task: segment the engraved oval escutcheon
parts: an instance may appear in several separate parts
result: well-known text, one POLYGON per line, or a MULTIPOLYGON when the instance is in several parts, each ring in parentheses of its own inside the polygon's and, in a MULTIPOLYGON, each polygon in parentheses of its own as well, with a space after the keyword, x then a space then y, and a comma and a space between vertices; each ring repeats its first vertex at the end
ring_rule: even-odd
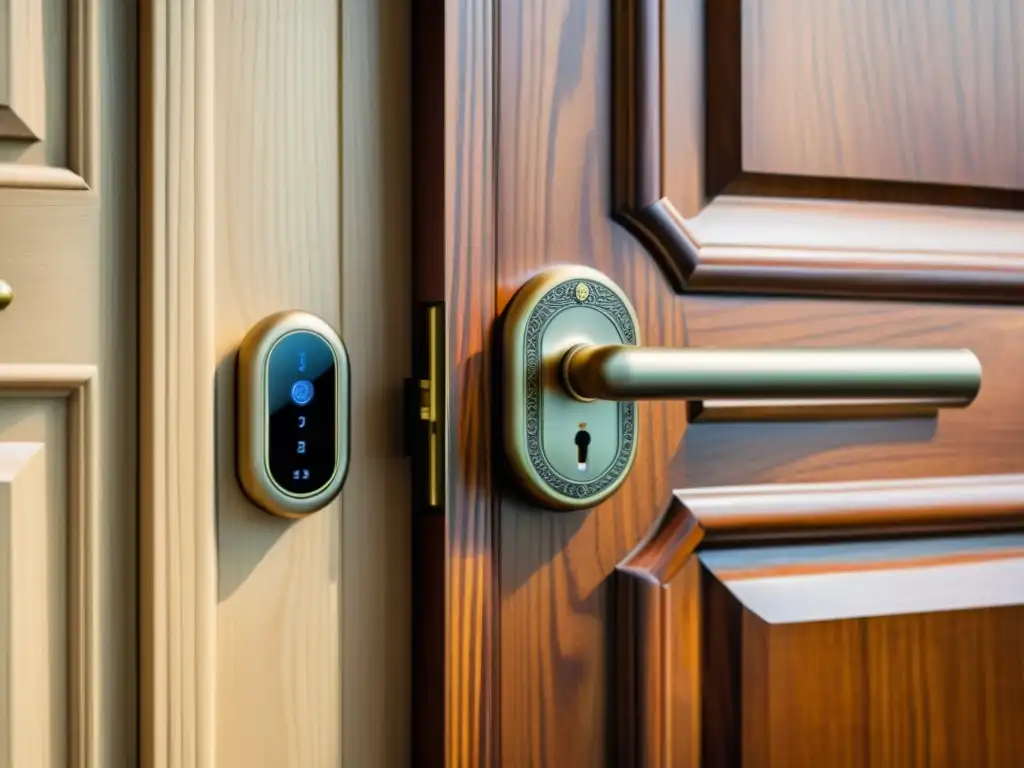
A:
POLYGON ((636 448, 635 402, 582 401, 571 396, 561 384, 560 369, 563 356, 577 344, 616 344, 635 345, 639 342, 635 312, 620 288, 599 272, 584 266, 554 268, 535 277, 517 292, 504 314, 504 428, 506 456, 513 474, 530 497, 548 508, 566 510, 587 508, 602 502, 622 484, 632 465, 636 448), (576 436, 584 428, 589 436, 586 461, 581 461, 576 436))

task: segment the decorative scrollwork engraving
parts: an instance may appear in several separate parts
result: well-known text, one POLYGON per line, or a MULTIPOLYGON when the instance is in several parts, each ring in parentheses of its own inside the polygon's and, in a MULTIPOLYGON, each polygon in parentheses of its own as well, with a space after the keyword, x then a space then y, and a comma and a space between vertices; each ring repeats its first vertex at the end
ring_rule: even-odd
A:
POLYGON ((543 398, 543 372, 541 342, 546 328, 556 316, 567 309, 585 304, 605 315, 615 325, 623 344, 636 344, 636 336, 631 314, 619 295, 604 285, 588 280, 572 279, 555 286, 539 300, 527 320, 525 338, 525 411, 526 447, 532 465, 542 480, 559 493, 570 498, 584 498, 597 494, 614 482, 628 467, 633 449, 635 430, 635 402, 618 403, 619 416, 622 426, 621 439, 615 459, 605 472, 596 478, 583 482, 567 478, 552 467, 545 454, 541 437, 543 398))

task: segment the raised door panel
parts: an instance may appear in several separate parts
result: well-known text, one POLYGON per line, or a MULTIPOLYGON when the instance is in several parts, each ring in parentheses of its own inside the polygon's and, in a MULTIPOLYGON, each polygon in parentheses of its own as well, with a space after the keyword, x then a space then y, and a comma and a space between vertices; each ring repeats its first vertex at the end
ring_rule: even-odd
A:
POLYGON ((702 766, 889 766, 1019 765, 1024 758, 1024 748, 1018 735, 1024 713, 1020 702, 1024 679, 1019 649, 1024 637, 1024 608, 1020 586, 1024 565, 1018 536, 1017 541, 980 544, 1011 550, 981 555, 972 551, 979 543, 956 542, 948 554, 916 564, 914 555, 893 563, 833 574, 753 577, 737 573, 720 582, 712 570, 705 596, 707 613, 720 619, 706 628, 705 661, 709 673, 703 695, 702 766), (826 618, 776 617, 744 599, 743 588, 752 593, 776 591, 776 597, 793 606, 813 591, 834 607, 826 618), (932 612, 918 604, 901 608, 885 604, 884 594, 907 597, 905 589, 933 593, 932 612), (843 589, 872 591, 874 599, 870 612, 844 611, 843 589), (943 603, 942 592, 969 599, 969 604, 943 603), (728 685, 733 693, 729 700, 719 694, 728 685), (729 671, 727 679, 711 673, 729 671))
POLYGON ((97 473, 94 369, 88 366, 0 365, 0 628, 3 663, 0 667, 0 738, 5 763, 12 765, 62 766, 83 763, 83 755, 95 738, 95 718, 101 716, 97 674, 101 672, 90 650, 98 639, 92 629, 96 604, 103 600, 95 546, 99 513, 95 506, 97 473))
MULTIPOLYGON (((102 85, 110 91, 107 114, 101 117, 99 99, 101 45, 122 20, 108 24, 101 22, 98 5, 93 2, 3 0, 0 4, 0 229, 5 247, 0 257, 0 278, 13 289, 16 299, 3 315, 6 326, 16 325, 19 332, 0 335, 0 358, 6 362, 98 362, 104 316, 101 300, 123 290, 122 276, 108 272, 99 246, 101 237, 118 240, 130 234, 118 208, 112 205, 104 217, 100 209, 98 151, 105 140, 120 142, 107 159, 106 170, 114 172, 114 196, 126 184, 121 163, 133 163, 131 143, 124 143, 128 129, 119 123, 121 104, 131 97, 117 76, 102 85)), ((117 317, 117 302, 109 301, 107 319, 117 317)), ((124 329, 107 335, 130 341, 124 329)))
POLYGON ((87 187, 91 175, 89 139, 86 126, 91 110, 98 108, 92 92, 94 63, 90 28, 96 8, 93 3, 63 0, 1 0, 0 5, 0 186, 82 189, 87 187))
MULTIPOLYGON (((741 157, 740 172, 830 179, 861 179, 1024 191, 1024 111, 1024 83, 1009 75, 1024 68, 1024 21, 1014 0, 927 2, 923 0, 871 0, 855 3, 838 0, 746 0, 741 7, 739 60, 741 157)), ((727 40, 713 36, 726 30, 711 28, 708 45, 720 46, 727 40)))
MULTIPOLYGON (((991 163, 967 164, 974 186, 943 176, 869 178, 870 158, 843 155, 849 166, 816 166, 754 154, 746 167, 742 139, 748 123, 770 119, 769 107, 743 106, 743 72, 755 73, 744 39, 774 46, 765 56, 805 55, 776 50, 788 25, 813 24, 814 39, 835 28, 836 5, 811 13, 805 4, 637 0, 610 3, 540 0, 528 3, 445 3, 443 77, 423 76, 437 104, 444 103, 443 171, 424 184, 424 201, 445 200, 442 245, 446 281, 451 424, 447 533, 446 742, 451 761, 476 764, 611 765, 623 740, 619 727, 654 728, 644 743, 662 750, 698 744, 693 723, 663 712, 646 720, 641 700, 629 706, 623 648, 649 659, 672 638, 683 638, 703 608, 693 590, 644 580, 642 594, 620 597, 614 572, 659 525, 676 489, 750 488, 773 504, 765 485, 908 482, 965 477, 961 491, 905 489, 913 514, 972 518, 970 495, 986 499, 976 516, 1018 527, 1021 499, 994 478, 1018 471, 1024 428, 1019 347, 1022 225, 1020 189, 997 187, 991 163), (540 270, 569 263, 596 267, 620 284, 635 306, 645 345, 683 347, 931 347, 971 349, 984 366, 981 394, 969 408, 922 419, 863 414, 842 421, 825 412, 797 422, 788 415, 732 414, 733 423, 694 422, 684 402, 642 402, 637 409, 637 457, 628 479, 609 501, 586 511, 557 515, 537 508, 518 493, 496 448, 501 394, 490 372, 501 362, 493 326, 515 291, 540 270), (674 617, 667 629, 621 637, 650 599, 652 621, 674 617), (753 26, 752 11, 777 14, 776 26, 753 26)), ((692 647, 643 683, 655 702, 674 700, 683 711, 699 692, 692 647)), ((1015 85, 1000 83, 1000 100, 976 99, 957 137, 974 141, 1014 111, 1015 85)), ((947 24, 930 3, 893 4, 893 21, 909 34, 918 19, 947 24)), ((932 125, 932 146, 953 129, 925 119, 944 93, 936 78, 924 106, 913 102, 915 125, 932 125)), ((855 498, 841 492, 816 508, 840 509, 818 540, 840 536, 855 498)), ((863 35, 843 40, 864 55, 844 58, 852 68, 883 41, 863 35)), ((979 7, 1010 25, 1012 5, 992 3, 945 5, 956 10, 979 7)), ((700 579, 699 558, 685 558, 680 579, 700 579)), ((958 22, 944 29, 959 36, 992 27, 958 22)), ((858 127, 857 146, 870 147, 878 134, 858 127)), ((890 5, 872 2, 863 13, 882 13, 890 5)), ((796 74, 788 75, 794 88, 810 87, 796 74)), ((961 157, 981 158, 970 146, 961 157)))
POLYGON ((1021 297, 1024 223, 1024 89, 1012 74, 1022 67, 1024 22, 1010 0, 925 2, 774 0, 640 0, 615 4, 616 206, 619 216, 659 258, 676 289, 714 292, 939 298, 974 301, 1016 301, 1021 297))
POLYGON ((0 276, 13 298, 0 312, 0 461, 3 545, 0 549, 3 679, 0 685, 0 762, 12 765, 66 766, 127 765, 137 762, 135 565, 136 265, 134 18, 132 10, 117 11, 97 0, 3 0, 0 9, 0 276))
POLYGON ((0 548, 4 552, 0 573, 0 633, 5 663, 0 668, 0 744, 4 745, 3 761, 10 765, 28 764, 44 766, 66 765, 67 722, 62 715, 66 708, 68 683, 64 659, 69 648, 65 622, 61 610, 67 592, 61 546, 64 541, 63 515, 57 498, 57 517, 48 502, 45 442, 9 442, 0 445, 0 548))
POLYGON ((1023 718, 1024 671, 1018 650, 1024 630, 1024 477, 1009 476, 713 488, 676 493, 676 502, 619 568, 618 743, 623 764, 652 766, 789 765, 901 766, 906 765, 1013 764, 1024 758, 1016 732, 1023 718))
POLYGON ((3 675, 0 750, 4 764, 76 767, 136 763, 136 519, 136 283, 135 30, 133 13, 93 0, 71 2, 6 0, 0 3, 0 275, 14 299, 0 311, 0 450, 3 545, 0 549, 3 675))

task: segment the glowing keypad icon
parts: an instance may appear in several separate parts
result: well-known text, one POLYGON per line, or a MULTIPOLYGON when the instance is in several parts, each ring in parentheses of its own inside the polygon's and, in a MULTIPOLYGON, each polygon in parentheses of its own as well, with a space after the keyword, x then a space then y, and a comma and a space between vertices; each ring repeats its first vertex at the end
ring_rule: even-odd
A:
POLYGON ((295 381, 291 388, 291 396, 292 400, 296 405, 303 406, 309 403, 313 398, 314 394, 314 390, 312 382, 305 380, 295 381))

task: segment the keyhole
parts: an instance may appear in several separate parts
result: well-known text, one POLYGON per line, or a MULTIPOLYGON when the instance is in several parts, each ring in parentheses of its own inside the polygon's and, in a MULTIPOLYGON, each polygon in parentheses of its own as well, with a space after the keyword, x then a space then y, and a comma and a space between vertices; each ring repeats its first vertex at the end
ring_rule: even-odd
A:
POLYGON ((587 460, 589 445, 591 441, 591 436, 589 432, 584 429, 580 429, 575 436, 575 443, 577 447, 578 469, 582 472, 586 471, 587 467, 587 460))

